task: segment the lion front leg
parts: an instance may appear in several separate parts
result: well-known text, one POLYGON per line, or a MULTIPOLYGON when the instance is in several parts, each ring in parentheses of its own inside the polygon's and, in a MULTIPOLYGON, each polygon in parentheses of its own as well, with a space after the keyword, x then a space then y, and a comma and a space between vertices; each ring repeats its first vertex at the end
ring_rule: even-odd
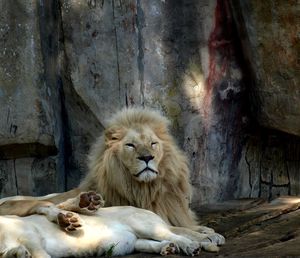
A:
POLYGON ((76 188, 67 192, 61 193, 51 194, 44 196, 39 197, 25 196, 16 196, 0 199, 0 215, 9 215, 26 216, 39 213, 36 211, 42 206, 47 206, 53 204, 57 204, 62 202, 70 198, 74 198, 76 196, 81 192, 81 188, 76 188))
POLYGON ((165 241, 157 241, 145 239, 138 239, 135 244, 135 251, 139 252, 154 253, 158 253, 164 256, 166 255, 170 255, 179 253, 179 247, 174 243, 173 242, 164 240, 165 241))
POLYGON ((200 233, 187 228, 179 227, 170 227, 170 230, 175 234, 183 236, 199 243, 202 249, 209 252, 216 252, 220 251, 218 246, 225 244, 225 237, 220 234, 210 230, 206 233, 200 233))
POLYGON ((52 204, 45 206, 40 206, 36 208, 36 213, 44 215, 48 218, 49 221, 57 223, 60 227, 66 231, 73 231, 77 230, 82 227, 82 223, 81 219, 79 215, 70 211, 77 212, 83 214, 91 214, 98 210, 99 208, 104 206, 104 202, 100 194, 90 191, 92 192, 83 192, 73 198, 70 198, 65 201, 58 204, 56 206, 52 204))
POLYGON ((104 201, 101 195, 93 191, 88 191, 90 192, 81 192, 80 194, 73 198, 71 198, 57 205, 58 208, 65 210, 77 212, 81 214, 85 214, 88 215, 92 214, 96 211, 101 207, 104 207, 104 201))
MULTIPOLYGON (((154 221, 145 221, 144 227, 142 222, 138 228, 136 228, 136 232, 144 238, 147 239, 151 239, 159 241, 168 241, 175 244, 175 246, 178 246, 181 251, 185 254, 190 256, 194 256, 199 254, 201 249, 199 243, 183 236, 176 234, 173 233, 169 228, 169 226, 163 223, 158 223, 160 222, 156 221, 154 216, 154 221)), ((167 247, 164 251, 162 250, 159 252, 163 251, 163 254, 167 254, 171 249, 167 247)))
POLYGON ((181 250, 187 255, 192 256, 196 256, 200 254, 201 248, 198 242, 194 241, 191 240, 182 236, 176 235, 175 236, 171 236, 169 240, 174 243, 178 245, 181 250))
POLYGON ((49 221, 53 222, 57 224, 64 230, 68 232, 71 231, 75 231, 82 227, 82 221, 79 215, 75 213, 68 211, 63 210, 58 208, 54 205, 50 205, 48 206, 43 206, 38 208, 37 211, 38 214, 45 215, 49 221))

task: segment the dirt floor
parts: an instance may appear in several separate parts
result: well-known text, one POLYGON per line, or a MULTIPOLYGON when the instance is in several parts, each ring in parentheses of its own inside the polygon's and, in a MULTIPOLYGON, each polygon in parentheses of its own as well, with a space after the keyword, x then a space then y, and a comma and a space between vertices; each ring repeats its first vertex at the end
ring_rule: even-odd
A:
MULTIPOLYGON (((222 246, 219 253, 215 254, 203 252, 199 255, 203 257, 288 257, 286 256, 300 257, 300 197, 281 197, 270 202, 260 199, 243 199, 224 202, 219 204, 202 206, 197 212, 202 224, 213 228, 226 237, 226 244, 222 246)), ((145 258, 162 257, 158 255, 144 254, 134 254, 123 257, 130 258, 138 258, 147 257, 145 258)), ((187 256, 173 255, 168 257, 185 257, 187 256)))

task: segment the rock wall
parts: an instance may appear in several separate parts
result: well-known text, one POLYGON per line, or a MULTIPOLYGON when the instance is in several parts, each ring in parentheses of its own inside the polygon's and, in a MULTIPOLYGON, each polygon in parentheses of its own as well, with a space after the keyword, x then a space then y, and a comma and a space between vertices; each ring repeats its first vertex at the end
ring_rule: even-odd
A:
POLYGON ((41 189, 45 192, 61 189, 62 183, 59 175, 60 171, 57 166, 61 157, 58 146, 59 137, 57 123, 60 123, 53 107, 58 105, 57 93, 53 93, 51 88, 47 86, 44 74, 44 65, 41 47, 41 37, 39 25, 38 4, 34 1, 1 1, 0 32, 1 51, 0 56, 0 117, 0 155, 2 160, 0 164, 0 183, 2 195, 21 194, 39 194, 41 189), (41 178, 45 178, 44 182, 40 185, 41 178))
POLYGON ((107 118, 124 106, 144 106, 161 110, 172 122, 171 130, 190 159, 191 181, 194 187, 194 205, 237 197, 260 196, 271 198, 278 194, 299 194, 300 186, 297 172, 300 166, 299 149, 298 84, 296 52, 299 47, 299 25, 287 17, 296 17, 293 0, 287 3, 272 5, 273 1, 258 2, 209 0, 205 1, 187 0, 144 1, 134 0, 91 0, 13 1, 0 0, 1 13, 0 18, 0 113, 2 118, 0 122, 0 197, 17 194, 39 195, 69 189, 77 185, 86 172, 86 156, 90 145, 105 127, 107 118), (263 14, 272 10, 273 19, 265 20, 263 14), (276 42, 276 49, 271 56, 268 52, 276 42))
POLYGON ((299 15, 300 6, 298 1, 258 1, 230 1, 237 26, 246 69, 248 73, 247 79, 249 91, 251 122, 247 135, 247 139, 239 166, 240 181, 237 196, 248 197, 262 196, 272 199, 280 195, 300 195, 299 187, 300 149, 299 135, 300 123, 300 93, 299 89, 300 77, 300 65, 299 61, 300 45, 299 34, 300 30, 299 15))
POLYGON ((235 16, 240 34, 244 56, 252 73, 253 87, 253 93, 257 99, 253 103, 255 107, 254 111, 261 126, 272 128, 291 134, 300 136, 300 94, 299 85, 300 81, 299 72, 299 54, 300 50, 299 35, 300 29, 299 18, 300 2, 295 0, 289 1, 244 1, 232 1, 235 16))

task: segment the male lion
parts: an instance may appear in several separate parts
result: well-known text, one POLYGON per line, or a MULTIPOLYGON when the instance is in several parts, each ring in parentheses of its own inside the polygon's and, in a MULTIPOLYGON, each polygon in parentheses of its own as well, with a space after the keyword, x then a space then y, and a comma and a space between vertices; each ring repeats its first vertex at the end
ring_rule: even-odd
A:
MULTIPOLYGON (((218 245, 224 244, 224 238, 220 235, 216 233, 208 234, 202 234, 189 229, 177 228, 167 225, 161 218, 151 211, 128 206, 117 206, 100 209, 92 216, 86 216, 82 215, 78 218, 85 222, 82 226, 74 224, 75 227, 80 227, 80 230, 73 232, 65 232, 58 228, 58 226, 48 221, 44 216, 36 215, 32 215, 27 217, 9 216, 0 216, 0 257, 5 258, 17 257, 18 258, 38 258, 86 256, 106 254, 108 256, 123 255, 131 253, 135 250, 141 252, 158 253, 165 255, 181 252, 187 255, 193 256, 199 254, 201 248, 214 252, 219 250, 218 245), (175 233, 172 231, 177 231, 182 233, 175 233)), ((100 205, 104 204, 101 198, 93 193, 83 193, 77 197, 69 199, 65 202, 58 205, 65 210, 77 210, 81 208, 77 204, 81 202, 83 196, 87 196, 91 194, 98 200, 100 205)), ((69 212, 61 214, 59 209, 52 205, 54 207, 39 207, 41 213, 44 213, 51 221, 53 217, 72 217, 73 213, 69 212)))
MULTIPOLYGON (((182 151, 178 148, 168 130, 168 120, 155 111, 139 108, 129 108, 121 111, 112 117, 104 134, 100 137, 92 148, 89 157, 89 172, 82 182, 79 187, 68 192, 40 197, 11 197, 0 200, 0 215, 7 215, 12 214, 22 216, 37 213, 39 207, 59 203, 76 196, 81 192, 93 190, 100 193, 106 201, 106 206, 129 205, 150 210, 158 214, 168 223, 174 226, 187 227, 191 229, 198 229, 194 214, 189 208, 189 201, 191 193, 191 188, 189 182, 189 172, 186 158, 182 151)), ((94 210, 93 203, 88 210, 94 210)))

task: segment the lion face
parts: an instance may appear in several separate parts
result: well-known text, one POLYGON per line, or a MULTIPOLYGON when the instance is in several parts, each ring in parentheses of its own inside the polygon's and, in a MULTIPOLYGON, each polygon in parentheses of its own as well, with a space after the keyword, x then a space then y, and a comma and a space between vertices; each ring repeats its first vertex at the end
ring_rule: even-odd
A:
POLYGON ((149 182, 153 180, 159 176, 159 172, 158 167, 163 155, 162 142, 153 131, 150 127, 141 127, 140 128, 128 129, 123 132, 123 136, 117 145, 116 149, 117 155, 119 160, 122 164, 130 173, 133 178, 138 181, 143 182, 149 182))

